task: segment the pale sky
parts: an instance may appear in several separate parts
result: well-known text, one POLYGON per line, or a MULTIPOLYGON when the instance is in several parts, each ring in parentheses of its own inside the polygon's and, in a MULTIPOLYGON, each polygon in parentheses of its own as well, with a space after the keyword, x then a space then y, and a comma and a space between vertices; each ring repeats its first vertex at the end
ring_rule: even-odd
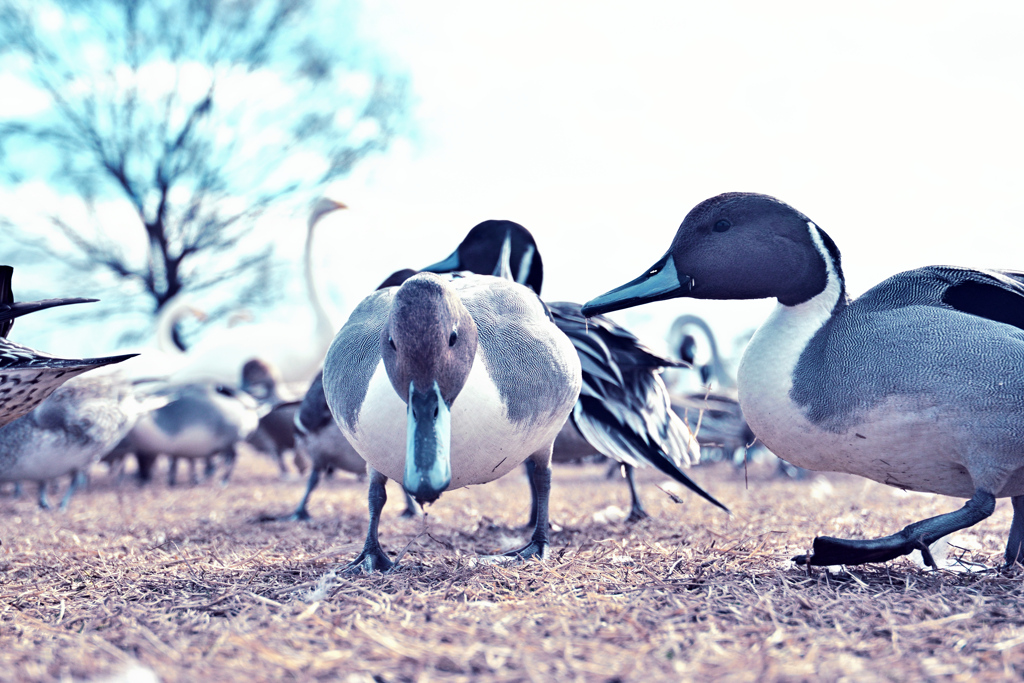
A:
MULTIPOLYGON (((430 2, 376 0, 364 8, 363 32, 408 69, 416 98, 417 135, 330 188, 329 195, 352 207, 323 221, 319 243, 318 278, 338 299, 337 320, 394 268, 422 266, 448 255, 473 224, 492 217, 516 220, 534 232, 546 264, 545 298, 582 302, 634 277, 663 254, 684 214, 697 202, 723 191, 755 191, 771 194, 801 210, 832 236, 840 248, 850 291, 856 295, 893 272, 934 263, 1024 269, 1024 135, 1024 4, 1010 2, 830 3, 804 2, 430 2)), ((721 344, 764 318, 772 303, 700 302, 679 299, 616 315, 658 349, 672 315, 695 311, 721 329, 721 344)), ((299 255, 300 220, 282 231, 282 254, 299 255)), ((54 353, 103 352, 68 338, 54 353)))

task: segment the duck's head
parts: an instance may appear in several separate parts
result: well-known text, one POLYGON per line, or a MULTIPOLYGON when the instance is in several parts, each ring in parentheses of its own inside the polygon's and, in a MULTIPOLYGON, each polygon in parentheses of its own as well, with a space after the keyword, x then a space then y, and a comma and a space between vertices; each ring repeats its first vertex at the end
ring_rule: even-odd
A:
POLYGON ((706 299, 742 299, 777 298, 784 306, 806 302, 826 288, 828 272, 822 248, 826 249, 838 272, 839 253, 831 239, 800 212, 769 196, 751 193, 726 193, 704 201, 691 210, 680 226, 667 253, 640 277, 592 300, 582 307, 585 315, 595 315, 655 301, 679 297, 706 299))
POLYGON ((451 482, 450 446, 450 407, 464 385, 472 368, 478 343, 477 327, 468 311, 448 284, 439 275, 420 273, 406 280, 395 293, 387 323, 382 332, 380 346, 384 365, 393 388, 407 405, 407 450, 403 485, 408 492, 421 502, 433 502, 451 482))
POLYGON ((468 271, 483 275, 501 275, 503 251, 507 253, 508 265, 512 279, 532 289, 536 294, 540 295, 543 279, 543 263, 532 234, 520 224, 505 220, 489 220, 478 224, 472 229, 449 257, 421 270, 438 273, 468 271))

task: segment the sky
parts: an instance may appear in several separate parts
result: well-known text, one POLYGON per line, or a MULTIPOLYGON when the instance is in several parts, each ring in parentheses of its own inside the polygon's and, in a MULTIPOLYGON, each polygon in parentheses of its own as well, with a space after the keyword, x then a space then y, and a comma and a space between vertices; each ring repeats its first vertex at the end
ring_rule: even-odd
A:
MULTIPOLYGON (((894 272, 937 263, 1024 269, 1024 137, 1020 132, 1024 114, 1024 4, 1008 2, 777 2, 429 2, 368 0, 361 11, 360 32, 409 72, 414 95, 415 134, 328 188, 328 194, 351 207, 324 220, 317 238, 317 278, 329 294, 338 324, 372 285, 396 268, 423 266, 449 254, 473 224, 492 218, 514 219, 533 231, 545 262, 545 299, 583 302, 637 276, 663 254, 683 217, 697 202, 724 191, 753 191, 774 195, 809 216, 839 244, 850 293, 857 295, 894 272)), ((718 330, 722 347, 767 316, 773 302, 700 302, 678 299, 612 315, 664 351, 664 333, 675 314, 698 313, 718 330)), ((280 230, 280 254, 298 260, 302 220, 280 230)), ((102 352, 86 334, 47 349, 62 354, 102 352)), ((302 307, 286 300, 281 311, 264 312, 286 318, 302 307)), ((16 340, 32 345, 33 333, 27 318, 16 340)))

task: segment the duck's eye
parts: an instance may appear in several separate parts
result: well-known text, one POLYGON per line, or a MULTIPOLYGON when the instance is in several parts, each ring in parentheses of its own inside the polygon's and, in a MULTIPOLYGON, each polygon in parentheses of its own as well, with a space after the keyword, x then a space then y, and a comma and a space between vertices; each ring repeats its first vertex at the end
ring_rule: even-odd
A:
POLYGON ((392 349, 397 350, 393 337, 392 338, 389 334, 388 341, 388 342, 392 349))
POLYGON ((715 223, 713 227, 713 231, 718 232, 723 232, 728 230, 732 225, 730 221, 726 219, 720 219, 715 223))
POLYGON ((450 335, 448 342, 450 347, 454 346, 458 339, 458 334, 457 330, 453 330, 450 335))

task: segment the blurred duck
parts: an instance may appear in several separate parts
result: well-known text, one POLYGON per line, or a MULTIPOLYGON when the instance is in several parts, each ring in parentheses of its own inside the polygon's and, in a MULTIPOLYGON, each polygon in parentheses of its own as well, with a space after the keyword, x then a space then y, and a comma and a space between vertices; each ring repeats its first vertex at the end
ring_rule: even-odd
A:
POLYGON ((160 455, 167 455, 171 459, 168 481, 169 485, 175 485, 178 459, 187 459, 192 467, 194 483, 196 461, 211 462, 213 458, 221 456, 225 459, 227 467, 221 483, 227 484, 237 456, 236 444, 247 437, 258 426, 258 416, 255 403, 250 396, 229 387, 199 383, 161 388, 154 395, 166 398, 167 404, 141 415, 119 448, 124 451, 135 453, 141 459, 154 459, 160 455))
MULTIPOLYGON (((242 373, 241 390, 247 393, 259 402, 262 412, 256 429, 246 437, 245 441, 256 451, 271 457, 278 465, 282 478, 290 474, 285 458, 288 452, 296 453, 295 430, 295 420, 302 401, 286 401, 277 393, 280 382, 278 374, 271 365, 260 359, 252 359, 243 366, 242 373)), ((296 464, 300 471, 305 471, 300 458, 296 464)))
POLYGON ((770 196, 730 192, 701 202, 684 219, 667 254, 638 278, 587 303, 583 312, 596 314, 675 297, 718 299, 777 298, 778 306, 753 337, 742 358, 738 375, 740 402, 753 431, 773 451, 794 464, 812 469, 852 473, 900 488, 970 498, 962 509, 911 524, 892 536, 867 540, 816 537, 812 553, 793 558, 798 563, 829 565, 881 562, 920 550, 929 566, 936 566, 928 547, 943 536, 991 516, 997 497, 1011 497, 1014 513, 1005 554, 1008 563, 1024 561, 1024 382, 1019 371, 1024 352, 1024 273, 932 266, 896 274, 854 300, 848 298, 838 248, 831 238, 805 215, 770 196))
POLYGON ((5 338, 13 327, 15 318, 37 311, 57 306, 97 301, 93 299, 71 298, 52 299, 32 302, 14 302, 12 287, 13 267, 0 265, 0 426, 5 425, 29 412, 66 381, 92 369, 121 362, 130 358, 135 354, 102 358, 80 359, 64 359, 17 344, 5 338))
POLYGON ((176 383, 209 382, 236 387, 244 362, 257 357, 273 365, 284 383, 306 386, 319 370, 337 328, 331 321, 321 302, 313 274, 312 258, 315 227, 323 217, 347 206, 323 197, 314 205, 308 218, 303 263, 303 268, 307 300, 313 317, 312 329, 295 329, 295 325, 271 324, 249 324, 225 329, 199 340, 189 351, 186 362, 170 378, 176 383))
POLYGON ((46 482, 71 474, 72 481, 60 505, 65 510, 76 485, 77 474, 84 471, 125 436, 137 416, 138 408, 130 384, 115 377, 96 376, 73 379, 57 389, 28 414, 0 428, 0 481, 36 481, 39 485, 39 506, 45 508, 49 507, 46 495, 46 482))
MULTIPOLYGON (((632 333, 604 317, 585 319, 578 304, 567 302, 548 302, 546 306, 555 324, 571 340, 582 365, 582 391, 556 445, 553 461, 563 462, 596 452, 622 463, 631 494, 630 520, 635 521, 648 516, 641 504, 632 469, 652 465, 715 505, 727 509, 687 476, 682 469, 699 461, 699 447, 688 428, 671 409, 668 392, 660 376, 663 368, 681 366, 678 362, 659 356, 642 344, 632 333)), ((533 236, 525 227, 511 221, 491 220, 476 225, 449 257, 424 269, 429 272, 451 272, 468 271, 480 274, 501 274, 527 286, 539 296, 543 282, 543 264, 533 236)), ((536 492, 531 510, 536 511, 536 492)))
POLYGON ((539 512, 529 544, 506 554, 511 557, 545 557, 549 543, 547 518, 552 445, 580 393, 581 379, 579 359, 567 337, 551 323, 543 305, 530 289, 505 279, 475 275, 450 279, 430 273, 418 273, 399 286, 381 289, 362 300, 336 337, 324 362, 323 387, 334 420, 369 466, 369 524, 364 550, 349 566, 350 571, 387 570, 393 564, 379 545, 377 530, 388 478, 401 481, 406 491, 423 504, 435 501, 443 491, 496 480, 527 459, 533 460, 539 512))

